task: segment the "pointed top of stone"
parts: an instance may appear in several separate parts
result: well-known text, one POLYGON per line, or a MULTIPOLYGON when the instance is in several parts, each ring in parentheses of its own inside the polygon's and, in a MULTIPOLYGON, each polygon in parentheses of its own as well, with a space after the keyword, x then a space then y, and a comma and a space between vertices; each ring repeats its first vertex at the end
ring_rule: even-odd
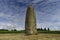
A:
POLYGON ((30 3, 29 6, 32 6, 34 4, 30 3))
POLYGON ((33 7, 33 5, 31 4, 27 7, 33 7))
POLYGON ((33 11, 34 8, 32 4, 30 4, 29 6, 28 4, 28 9, 32 9, 33 11))
POLYGON ((28 5, 31 6, 32 6, 32 4, 28 5))

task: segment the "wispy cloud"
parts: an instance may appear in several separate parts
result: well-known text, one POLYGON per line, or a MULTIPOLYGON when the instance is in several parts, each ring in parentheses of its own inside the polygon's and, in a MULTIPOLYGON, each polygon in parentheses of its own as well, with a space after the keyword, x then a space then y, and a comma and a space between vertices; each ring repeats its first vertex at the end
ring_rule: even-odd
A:
POLYGON ((32 3, 35 9, 36 15, 37 16, 37 29, 38 27, 43 27, 44 28, 44 27, 47 27, 47 28, 49 27, 49 28, 56 30, 56 29, 59 29, 59 26, 60 26, 59 24, 60 24, 60 18, 59 17, 60 17, 60 0, 0 0, 0 21, 1 23, 0 24, 1 24, 0 26, 1 26, 0 28, 8 28, 8 29, 11 28, 12 29, 12 26, 15 27, 16 29, 24 29, 24 25, 25 25, 25 14, 26 14, 26 11, 29 4, 31 4, 32 3), (16 26, 16 27, 15 26, 16 26), (17 27, 18 26, 18 27, 17 27))
POLYGON ((22 25, 15 23, 4 23, 0 22, 0 29, 5 29, 12 30, 16 29, 19 30, 23 30, 24 29, 23 25, 22 25), (21 28, 21 26, 22 26, 22 27, 21 28))

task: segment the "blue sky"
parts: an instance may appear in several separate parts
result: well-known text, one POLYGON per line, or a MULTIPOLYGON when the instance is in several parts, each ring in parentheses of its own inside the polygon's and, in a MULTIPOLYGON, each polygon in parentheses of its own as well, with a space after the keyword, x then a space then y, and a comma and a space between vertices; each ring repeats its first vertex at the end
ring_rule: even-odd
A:
POLYGON ((26 12, 28 5, 32 4, 34 7, 36 13, 37 23, 37 28, 42 28, 40 27, 44 28, 47 27, 45 28, 50 28, 52 30, 60 30, 60 0, 0 0, 0 29, 15 29, 20 30, 25 29, 25 25, 24 27, 25 23, 25 20, 26 12))

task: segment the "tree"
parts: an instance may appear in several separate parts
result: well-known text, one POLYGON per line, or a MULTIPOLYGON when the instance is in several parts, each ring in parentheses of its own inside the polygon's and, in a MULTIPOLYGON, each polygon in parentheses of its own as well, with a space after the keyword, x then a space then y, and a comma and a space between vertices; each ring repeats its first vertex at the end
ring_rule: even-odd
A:
POLYGON ((15 28, 14 31, 17 31, 15 28))
POLYGON ((41 32, 43 30, 41 27, 41 32))
POLYGON ((44 31, 46 31, 46 28, 44 28, 44 31))
POLYGON ((48 32, 50 30, 48 27, 48 32))
POLYGON ((38 28, 37 31, 40 31, 40 28, 38 28))

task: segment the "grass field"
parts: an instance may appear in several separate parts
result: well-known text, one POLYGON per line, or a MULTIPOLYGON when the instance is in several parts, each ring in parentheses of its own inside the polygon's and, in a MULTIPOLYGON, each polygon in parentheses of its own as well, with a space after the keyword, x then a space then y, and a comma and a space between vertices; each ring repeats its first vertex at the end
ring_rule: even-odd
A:
POLYGON ((60 40, 60 34, 44 34, 32 35, 27 36, 23 34, 17 33, 13 34, 15 33, 11 34, 0 34, 0 40, 60 40))
POLYGON ((38 34, 39 35, 28 35, 28 36, 24 34, 25 31, 24 30, 20 31, 11 31, 3 30, 5 31, 0 30, 0 40, 60 40, 60 31, 40 31, 39 29, 38 34))

